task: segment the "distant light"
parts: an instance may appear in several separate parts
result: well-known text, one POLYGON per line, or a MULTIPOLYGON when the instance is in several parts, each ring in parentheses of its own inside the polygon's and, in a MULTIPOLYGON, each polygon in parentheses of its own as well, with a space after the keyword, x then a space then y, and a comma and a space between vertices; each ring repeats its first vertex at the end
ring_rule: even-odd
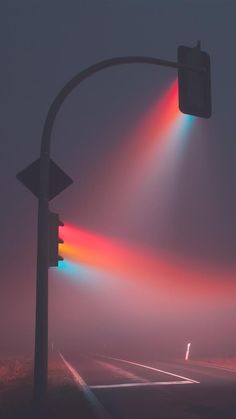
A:
POLYGON ((189 358, 189 355, 191 343, 189 343, 188 342, 187 347, 185 358, 186 362, 189 358))

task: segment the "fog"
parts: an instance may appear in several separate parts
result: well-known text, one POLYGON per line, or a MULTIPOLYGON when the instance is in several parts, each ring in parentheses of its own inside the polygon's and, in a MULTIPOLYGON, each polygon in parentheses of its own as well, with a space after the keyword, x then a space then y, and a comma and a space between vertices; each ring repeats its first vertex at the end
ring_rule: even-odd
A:
MULTIPOLYGON (((146 249, 141 253, 135 248, 136 256, 128 254, 128 262, 123 260, 123 278, 121 271, 122 259, 125 255, 119 256, 119 250, 116 246, 114 255, 111 249, 108 256, 109 262, 103 259, 102 264, 108 266, 107 273, 104 268, 80 264, 77 270, 68 265, 52 275, 50 287, 50 339, 58 349, 67 352, 98 353, 129 357, 176 358, 184 358, 187 342, 192 342, 191 356, 195 358, 204 357, 231 356, 235 354, 234 319, 233 321, 235 286, 233 275, 222 273, 197 271, 197 267, 184 270, 182 264, 170 265, 170 260, 153 262, 145 253, 146 249)), ((100 261, 99 255, 101 251, 98 246, 96 264, 100 261)), ((85 233, 79 230, 77 234, 81 237, 85 233)), ((84 258, 81 250, 80 257, 84 258)))
POLYGON ((202 39, 202 48, 210 54, 212 62, 212 85, 213 117, 208 120, 189 117, 178 112, 176 70, 146 66, 127 66, 106 70, 88 80, 70 95, 59 113, 53 130, 52 157, 74 180, 73 185, 49 203, 65 223, 62 265, 49 271, 49 344, 64 352, 99 353, 141 358, 184 358, 187 343, 191 342, 191 356, 195 358, 228 357, 236 354, 235 316, 236 278, 235 273, 236 223, 234 110, 235 58, 232 54, 235 36, 235 5, 231 2, 215 2, 214 11, 211 2, 162 1, 70 2, 70 8, 58 2, 25 2, 4 4, 1 41, 3 60, 2 113, 1 214, 2 226, 1 257, 0 356, 33 356, 34 344, 37 222, 37 201, 14 176, 38 157, 42 128, 50 102, 67 81, 79 71, 102 59, 125 55, 146 55, 175 60, 178 45, 195 45, 197 39, 202 39))

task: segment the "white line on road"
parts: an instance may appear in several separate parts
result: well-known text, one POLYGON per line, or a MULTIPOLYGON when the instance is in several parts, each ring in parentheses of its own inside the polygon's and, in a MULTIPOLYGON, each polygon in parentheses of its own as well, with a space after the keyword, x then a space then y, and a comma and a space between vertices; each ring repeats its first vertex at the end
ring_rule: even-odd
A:
POLYGON ((129 364, 138 366, 144 368, 152 370, 166 374, 172 376, 185 380, 186 380, 189 382, 198 384, 201 382, 194 380, 193 380, 189 378, 172 373, 168 371, 166 371, 149 366, 126 360, 117 358, 111 357, 106 356, 105 358, 112 359, 118 361, 124 362, 129 364))
POLYGON ((113 384, 103 385, 91 385, 90 388, 95 389, 99 389, 118 388, 134 387, 149 386, 168 385, 178 385, 189 384, 193 384, 193 382, 191 381, 186 380, 182 381, 178 380, 178 381, 154 382, 150 382, 130 383, 113 384))
POLYGON ((78 388, 83 391, 84 394, 86 398, 90 403, 97 417, 101 419, 111 419, 111 418, 110 414, 106 411, 104 407, 96 397, 85 382, 80 375, 69 363, 63 356, 59 351, 60 356, 68 369, 70 372, 78 388))

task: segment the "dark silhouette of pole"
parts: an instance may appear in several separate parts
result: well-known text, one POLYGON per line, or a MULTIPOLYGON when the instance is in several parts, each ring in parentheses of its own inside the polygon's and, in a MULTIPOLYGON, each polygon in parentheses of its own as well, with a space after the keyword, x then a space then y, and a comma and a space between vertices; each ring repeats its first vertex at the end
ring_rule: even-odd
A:
POLYGON ((83 70, 68 82, 61 90, 52 103, 47 114, 43 130, 42 137, 40 157, 40 182, 38 202, 38 225, 37 248, 37 273, 36 296, 36 318, 35 341, 34 378, 34 400, 37 406, 41 406, 45 398, 47 390, 48 362, 48 280, 49 254, 48 250, 49 246, 48 236, 49 228, 49 185, 50 163, 50 145, 53 126, 57 115, 64 101, 73 89, 86 79, 96 73, 106 68, 119 65, 138 63, 149 64, 167 67, 180 68, 196 72, 203 71, 205 69, 198 69, 178 63, 151 57, 133 56, 123 57, 114 58, 102 61, 83 70))

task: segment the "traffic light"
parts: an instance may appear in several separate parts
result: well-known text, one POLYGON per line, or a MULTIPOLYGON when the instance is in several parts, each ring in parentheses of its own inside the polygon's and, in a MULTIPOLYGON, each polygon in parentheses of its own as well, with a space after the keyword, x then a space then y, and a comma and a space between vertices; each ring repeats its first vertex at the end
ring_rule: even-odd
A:
POLYGON ((178 63, 184 65, 191 67, 195 69, 199 69, 199 71, 194 71, 192 70, 179 68, 178 71, 179 99, 179 109, 186 114, 207 118, 211 117, 211 92, 210 69, 210 58, 208 54, 200 50, 200 42, 198 42, 197 46, 192 48, 183 46, 178 46, 178 63))
POLYGON ((58 262, 63 259, 59 254, 59 244, 64 242, 60 239, 59 234, 59 226, 64 226, 63 222, 61 222, 59 218, 59 214, 55 213, 49 212, 49 239, 48 243, 49 249, 49 266, 53 267, 58 266, 58 262))

